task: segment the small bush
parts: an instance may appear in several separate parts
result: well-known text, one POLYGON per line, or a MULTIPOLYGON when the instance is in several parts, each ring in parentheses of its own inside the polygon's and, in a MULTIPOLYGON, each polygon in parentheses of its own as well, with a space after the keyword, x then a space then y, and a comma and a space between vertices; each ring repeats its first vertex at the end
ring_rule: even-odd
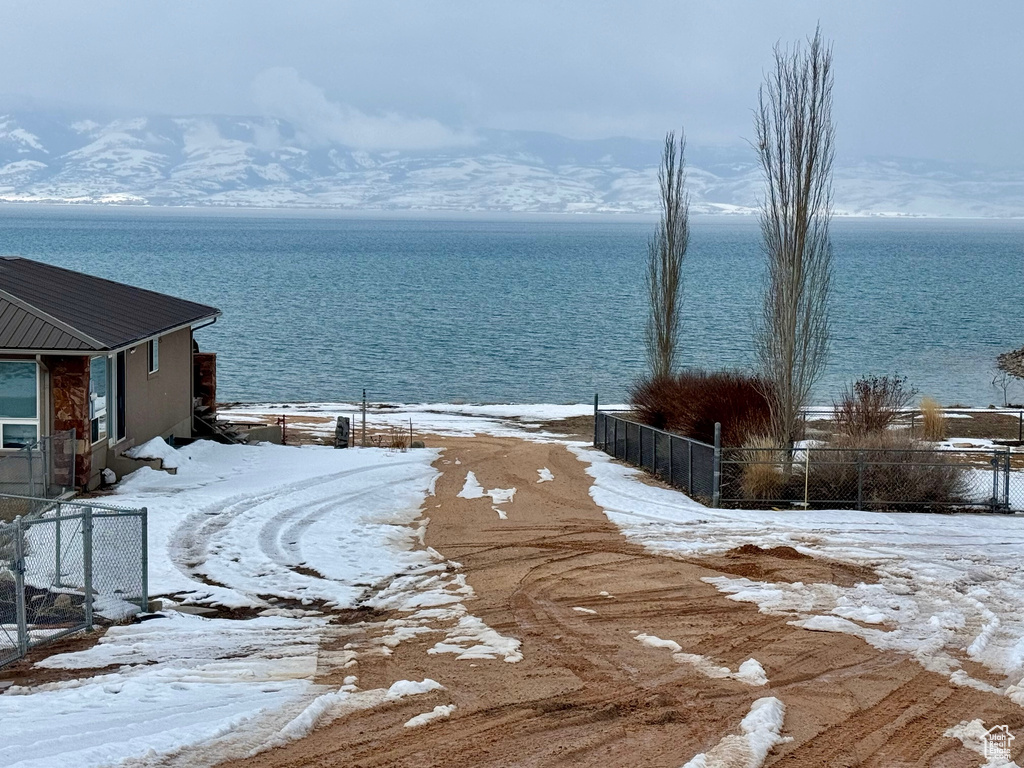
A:
POLYGON ((843 450, 816 453, 812 450, 809 474, 810 498, 822 501, 857 503, 860 482, 864 507, 880 509, 889 508, 899 509, 920 506, 948 507, 966 503, 969 487, 967 469, 950 456, 936 451, 919 452, 928 447, 907 434, 891 432, 839 437, 829 446, 843 450))
POLYGON ((920 405, 923 427, 923 436, 926 441, 938 442, 946 438, 946 429, 945 418, 940 404, 932 398, 927 396, 922 398, 920 405))
POLYGON ((891 426, 899 416, 901 411, 908 406, 916 392, 913 388, 906 388, 906 377, 894 376, 873 376, 860 379, 851 386, 846 387, 839 401, 833 403, 833 417, 838 433, 853 436, 883 432, 891 426))
POLYGON ((748 439, 739 455, 739 461, 742 462, 739 480, 739 486, 743 498, 751 500, 778 500, 786 497, 786 487, 792 483, 785 473, 784 468, 788 452, 778 448, 774 440, 766 436, 756 436, 748 439))
POLYGON ((709 443, 714 440, 714 423, 722 424, 722 444, 726 446, 741 446, 754 436, 768 433, 770 424, 770 403, 765 393, 769 390, 765 382, 756 377, 732 371, 712 372, 693 370, 674 375, 642 379, 635 384, 630 393, 630 402, 640 421, 660 429, 671 431, 709 443))
POLYGON ((388 447, 392 450, 396 450, 404 452, 408 449, 408 435, 404 429, 392 426, 388 442, 388 447))

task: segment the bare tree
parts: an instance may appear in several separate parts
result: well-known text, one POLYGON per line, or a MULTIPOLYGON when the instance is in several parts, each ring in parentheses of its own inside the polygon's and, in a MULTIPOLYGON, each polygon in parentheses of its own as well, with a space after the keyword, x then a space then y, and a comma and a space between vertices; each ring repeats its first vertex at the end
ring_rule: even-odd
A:
POLYGON ((998 367, 993 370, 992 387, 1002 392, 1003 407, 1008 407, 1009 403, 1009 396, 1008 394, 1010 390, 1018 380, 1014 375, 1003 369, 998 367))
POLYGON ((689 212, 689 197, 685 190, 685 134, 681 131, 677 143, 675 131, 666 135, 658 176, 660 192, 661 216, 657 232, 648 242, 647 284, 649 299, 649 314, 645 336, 647 359, 653 378, 670 375, 674 369, 678 352, 682 297, 682 267, 689 240, 688 216, 689 212))
POLYGON ((767 263, 763 313, 754 337, 760 370, 771 390, 773 436, 781 446, 791 446, 797 437, 801 411, 808 401, 812 387, 824 371, 830 347, 829 299, 832 279, 832 252, 829 229, 832 212, 832 177, 834 130, 831 114, 833 77, 831 47, 823 42, 819 28, 805 50, 798 44, 792 50, 775 47, 775 65, 759 91, 759 105, 755 116, 756 146, 767 186, 759 217, 767 263))

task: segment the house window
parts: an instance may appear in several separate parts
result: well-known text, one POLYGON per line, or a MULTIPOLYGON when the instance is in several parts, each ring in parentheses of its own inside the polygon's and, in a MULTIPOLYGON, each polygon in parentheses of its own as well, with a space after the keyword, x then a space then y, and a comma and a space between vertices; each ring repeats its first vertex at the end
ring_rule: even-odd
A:
POLYGON ((38 365, 33 361, 18 361, 6 360, 0 362, 0 446, 5 449, 19 449, 35 443, 39 436, 39 408, 38 365))
POLYGON ((157 372, 159 369, 159 338, 154 338, 148 342, 148 366, 150 374, 157 372))
POLYGON ((110 389, 108 380, 109 372, 108 358, 104 356, 91 357, 90 366, 89 399, 91 430, 91 441, 94 443, 107 437, 108 431, 108 394, 110 389))

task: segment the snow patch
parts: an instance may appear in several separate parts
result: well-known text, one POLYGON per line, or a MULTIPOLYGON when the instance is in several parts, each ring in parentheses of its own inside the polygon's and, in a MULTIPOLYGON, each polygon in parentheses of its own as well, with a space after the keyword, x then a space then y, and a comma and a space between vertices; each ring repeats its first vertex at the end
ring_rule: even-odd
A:
POLYGON ((448 631, 444 639, 428 650, 428 654, 454 653, 457 659, 494 659, 501 655, 506 662, 514 663, 522 660, 523 656, 519 649, 521 645, 519 640, 499 634, 476 616, 466 615, 459 620, 457 626, 448 631))
POLYGON ((690 665, 707 677, 714 679, 732 679, 753 686, 761 686, 766 685, 768 681, 765 671, 759 662, 751 658, 742 663, 736 672, 732 672, 728 667, 716 663, 704 656, 696 654, 685 653, 677 642, 646 634, 636 634, 634 639, 650 647, 672 651, 673 660, 678 663, 690 665))
POLYGON ((432 679, 427 678, 420 682, 405 680, 398 681, 392 684, 389 688, 386 695, 387 699, 396 699, 408 696, 421 694, 436 690, 443 690, 444 686, 432 679))
POLYGON ((538 470, 539 478, 537 483, 549 482, 554 480, 554 476, 552 472, 546 467, 545 467, 538 470))
POLYGON ((653 648, 666 649, 676 653, 682 652, 681 646, 674 641, 662 639, 656 636, 641 633, 636 635, 634 639, 653 648))
POLYGON ((481 498, 485 495, 483 487, 479 483, 473 471, 468 471, 463 489, 456 496, 460 498, 473 499, 481 498))
POLYGON ((756 700, 752 705, 749 712, 740 723, 741 735, 730 735, 725 737, 714 747, 706 753, 699 754, 686 763, 682 768, 760 768, 773 747, 790 739, 781 736, 784 719, 785 709, 783 702, 774 697, 767 697, 756 700))
POLYGON ((493 489, 485 491, 478 481, 473 471, 468 471, 464 486, 456 497, 471 499, 476 499, 490 496, 492 503, 492 510, 497 513, 498 517, 503 520, 507 519, 507 511, 500 509, 498 505, 512 502, 517 488, 505 489, 493 489))
POLYGON ((164 469, 180 469, 180 454, 160 437, 155 437, 144 443, 125 451, 124 455, 130 458, 140 460, 160 460, 164 469))
POLYGON ((424 713, 416 716, 404 723, 404 727, 412 728, 426 724, 434 720, 449 717, 456 707, 453 703, 449 705, 439 705, 429 712, 424 713))

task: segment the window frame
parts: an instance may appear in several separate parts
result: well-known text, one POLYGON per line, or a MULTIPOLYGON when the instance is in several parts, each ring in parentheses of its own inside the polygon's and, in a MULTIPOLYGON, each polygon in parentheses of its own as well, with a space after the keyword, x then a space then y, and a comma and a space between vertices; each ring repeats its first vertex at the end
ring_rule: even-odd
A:
POLYGON ((152 375, 159 372, 159 345, 160 337, 154 337, 147 342, 147 364, 148 374, 152 375))
POLYGON ((35 374, 34 388, 35 392, 35 417, 5 417, 0 414, 0 452, 23 450, 25 446, 19 447, 3 447, 3 428, 7 425, 30 425, 35 427, 35 440, 29 445, 37 443, 42 438, 41 431, 40 415, 42 406, 40 365, 37 360, 24 358, 6 358, 0 359, 0 363, 32 364, 35 374))
POLYGON ((90 382, 88 391, 90 407, 89 430, 90 445, 96 445, 106 440, 109 441, 112 431, 110 403, 111 389, 111 355, 93 355, 89 357, 89 364, 90 382), (92 361, 101 358, 105 360, 105 405, 103 415, 105 419, 105 431, 100 433, 98 425, 96 431, 97 437, 93 440, 93 422, 100 418, 92 416, 92 361))

